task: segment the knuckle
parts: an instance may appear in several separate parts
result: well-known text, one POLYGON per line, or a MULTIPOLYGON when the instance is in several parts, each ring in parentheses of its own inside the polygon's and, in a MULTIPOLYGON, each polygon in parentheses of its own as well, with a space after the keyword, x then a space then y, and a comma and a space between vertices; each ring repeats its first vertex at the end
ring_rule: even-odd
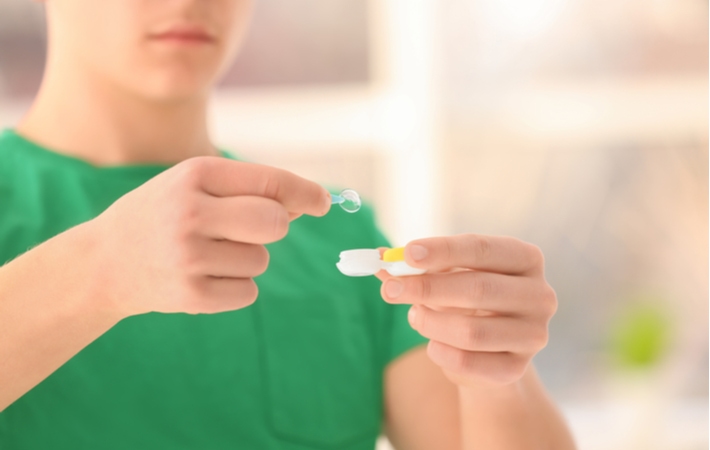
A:
POLYGON ((479 353, 470 351, 461 351, 461 355, 459 357, 459 372, 470 378, 480 378, 485 376, 486 367, 483 363, 484 362, 479 353))
POLYGON ((264 239, 268 242, 276 241, 285 237, 289 229, 289 214, 282 205, 275 201, 266 199, 260 203, 258 208, 259 220, 252 225, 259 228, 260 232, 264 234, 264 239))
POLYGON ((188 275, 198 275, 203 272, 205 263, 204 259, 193 246, 184 246, 178 251, 178 255, 176 261, 179 271, 188 275))
POLYGON ((470 353, 460 349, 452 349, 450 358, 452 370, 459 373, 471 373, 474 368, 471 362, 470 353))
POLYGON ((173 225, 178 238, 183 239, 194 237, 199 231, 202 225, 202 211, 197 201, 191 196, 182 196, 178 201, 173 220, 173 225))
POLYGON ((489 338, 487 330, 481 326, 477 326, 474 322, 470 321, 464 329, 464 340, 466 347, 470 350, 475 350, 483 347, 489 338))
POLYGON ((454 258, 456 245, 453 237, 444 237, 441 241, 441 250, 443 254, 443 260, 448 261, 454 258))
POLYGON ((558 306, 558 302, 556 293, 554 289, 548 284, 546 284, 543 292, 541 300, 543 307, 543 312, 546 317, 550 318, 557 312, 558 306))
POLYGON ((492 244, 489 237, 479 235, 474 238, 472 242, 473 249, 474 255, 482 260, 486 260, 491 257, 492 249, 492 244))
POLYGON ((262 183, 260 189, 264 196, 269 198, 274 199, 278 198, 281 190, 281 184, 277 177, 273 176, 266 176, 262 179, 262 183))
POLYGON ((195 158, 190 158, 178 164, 175 169, 181 182, 194 186, 199 184, 207 168, 208 162, 206 158, 202 157, 193 157, 195 158))
POLYGON ((492 295, 493 293, 493 286, 492 281, 488 278, 479 274, 475 274, 471 273, 469 277, 470 280, 468 285, 469 287, 469 298, 473 300, 480 300, 492 295))
POLYGON ((423 302, 427 302, 431 301, 433 288, 431 278, 426 276, 415 278, 416 282, 415 281, 416 291, 423 302))

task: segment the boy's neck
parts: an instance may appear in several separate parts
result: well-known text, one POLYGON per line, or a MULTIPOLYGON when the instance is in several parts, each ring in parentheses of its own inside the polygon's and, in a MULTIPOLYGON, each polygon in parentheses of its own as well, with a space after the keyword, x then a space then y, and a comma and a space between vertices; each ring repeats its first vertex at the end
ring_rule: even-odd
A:
POLYGON ((104 80, 93 79, 86 73, 52 71, 48 69, 40 89, 31 109, 16 128, 18 132, 38 143, 55 151, 86 160, 97 165, 139 164, 143 163, 172 164, 194 156, 217 155, 217 150, 210 144, 206 122, 208 94, 168 102, 152 101, 124 91, 104 80))

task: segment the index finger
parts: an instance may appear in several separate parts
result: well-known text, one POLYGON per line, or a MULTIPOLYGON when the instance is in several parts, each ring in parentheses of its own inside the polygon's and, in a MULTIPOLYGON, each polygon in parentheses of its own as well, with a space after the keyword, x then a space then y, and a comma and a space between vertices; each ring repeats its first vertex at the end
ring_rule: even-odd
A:
POLYGON ((464 268, 513 275, 540 273, 544 270, 544 257, 539 248, 516 238, 499 236, 490 236, 471 234, 421 239, 408 243, 405 249, 405 259, 407 263, 415 267, 427 269, 431 271, 439 271, 457 268, 464 268))
POLYGON ((281 203, 288 212, 293 216, 304 214, 315 216, 323 216, 329 211, 331 203, 330 193, 323 187, 316 183, 285 170, 273 167, 251 163, 242 162, 218 157, 199 157, 189 161, 194 167, 187 168, 196 172, 196 178, 201 189, 208 194, 217 197, 227 197, 245 195, 266 197, 281 203))

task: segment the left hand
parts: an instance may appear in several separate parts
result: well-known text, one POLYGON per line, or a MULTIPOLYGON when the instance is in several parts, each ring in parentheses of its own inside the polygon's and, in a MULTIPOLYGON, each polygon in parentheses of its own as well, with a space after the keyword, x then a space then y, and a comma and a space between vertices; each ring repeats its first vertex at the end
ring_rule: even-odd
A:
POLYGON ((509 385, 521 379, 526 372, 534 355, 546 346, 548 339, 548 324, 557 307, 556 294, 544 278, 544 258, 540 248, 514 238, 465 234, 456 236, 421 239, 409 243, 405 250, 405 260, 410 266, 429 269, 426 274, 406 277, 394 277, 381 270, 376 276, 383 281, 381 292, 383 299, 389 303, 410 304, 409 321, 411 326, 430 341, 427 350, 430 359, 442 368, 451 381, 460 386, 509 385))

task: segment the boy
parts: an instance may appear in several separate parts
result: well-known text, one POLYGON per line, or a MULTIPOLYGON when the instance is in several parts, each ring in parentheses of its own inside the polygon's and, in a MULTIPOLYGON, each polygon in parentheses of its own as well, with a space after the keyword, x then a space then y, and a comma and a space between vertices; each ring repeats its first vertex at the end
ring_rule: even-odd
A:
POLYGON ((564 424, 536 376, 530 361, 547 342, 547 325, 556 308, 556 299, 543 274, 543 258, 538 248, 511 238, 470 235, 432 238, 410 242, 405 253, 408 263, 429 270, 420 277, 396 278, 380 272, 382 302, 377 299, 378 279, 347 279, 334 269, 331 258, 343 249, 387 246, 367 210, 352 216, 330 209, 329 193, 317 184, 278 169, 226 159, 210 143, 206 125, 207 95, 218 74, 238 48, 253 8, 250 0, 102 0, 46 0, 49 48, 45 76, 34 105, 15 130, 6 130, 0 139, 0 259, 9 262, 0 269, 0 447, 4 449, 55 448, 183 448, 372 449, 383 423, 389 439, 399 449, 570 449, 574 445, 564 424))

